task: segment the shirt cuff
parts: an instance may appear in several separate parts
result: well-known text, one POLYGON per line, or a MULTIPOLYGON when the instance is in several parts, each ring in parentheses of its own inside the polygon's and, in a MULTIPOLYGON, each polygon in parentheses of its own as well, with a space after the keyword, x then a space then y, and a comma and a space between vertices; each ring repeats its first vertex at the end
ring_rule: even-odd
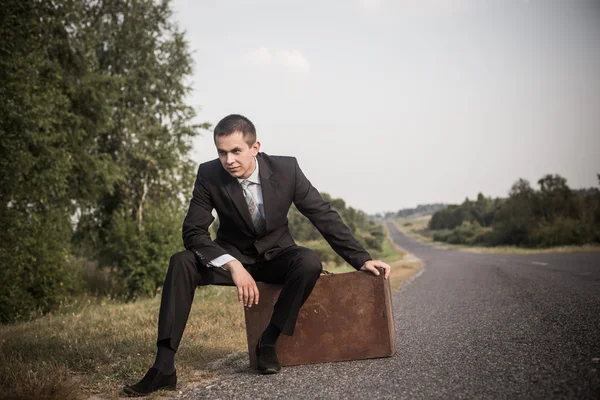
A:
POLYGON ((225 254, 223 255, 218 257, 209 262, 208 265, 210 267, 219 267, 223 268, 223 264, 224 265, 228 262, 233 260, 237 260, 234 257, 229 254, 225 254))

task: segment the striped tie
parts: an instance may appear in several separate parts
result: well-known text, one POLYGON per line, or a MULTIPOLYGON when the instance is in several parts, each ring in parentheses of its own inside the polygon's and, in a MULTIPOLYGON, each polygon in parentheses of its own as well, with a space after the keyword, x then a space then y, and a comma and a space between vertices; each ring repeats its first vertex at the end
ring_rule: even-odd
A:
POLYGON ((251 216, 252 222, 254 226, 256 231, 259 235, 263 233, 265 228, 265 221, 248 187, 252 183, 247 180, 241 181, 244 196, 246 200, 249 212, 251 216))

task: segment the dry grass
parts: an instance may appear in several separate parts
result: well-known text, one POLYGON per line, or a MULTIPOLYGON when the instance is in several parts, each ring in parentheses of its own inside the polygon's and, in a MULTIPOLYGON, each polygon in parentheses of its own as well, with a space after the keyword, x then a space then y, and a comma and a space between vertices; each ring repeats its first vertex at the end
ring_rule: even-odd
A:
MULTIPOLYGON (((105 298, 101 299, 83 296, 75 300, 55 314, 42 317, 32 321, 0 327, 0 397, 12 399, 45 399, 118 398, 124 383, 132 383, 140 378, 154 361, 159 297, 127 304, 105 298)), ((182 384, 191 387, 247 364, 247 349, 243 309, 237 302, 235 289, 230 287, 205 287, 198 290, 177 359, 178 378, 182 384)), ((382 253, 377 256, 393 266, 391 283, 394 289, 420 268, 419 260, 404 256, 387 241, 382 253)), ((353 269, 349 267, 329 268, 334 273, 353 269)))
POLYGON ((394 222, 398 229, 402 231, 402 232, 419 240, 431 243, 433 245, 440 245, 440 242, 433 242, 433 233, 428 228, 428 223, 431 218, 431 215, 410 219, 401 219, 394 222))
MULTIPOLYGON (((79 311, 68 314, 49 315, 30 322, 0 327, 0 391, 9 398, 37 398, 68 399, 85 398, 99 393, 104 398, 117 398, 124 383, 130 383, 140 378, 154 361, 159 298, 126 304, 108 300, 98 301, 92 298, 82 297, 79 311)), ((178 375, 183 381, 190 382, 214 375, 217 371, 211 369, 209 364, 244 349, 245 343, 245 331, 242 307, 237 304, 234 288, 210 287, 198 290, 193 308, 178 357, 178 375)))

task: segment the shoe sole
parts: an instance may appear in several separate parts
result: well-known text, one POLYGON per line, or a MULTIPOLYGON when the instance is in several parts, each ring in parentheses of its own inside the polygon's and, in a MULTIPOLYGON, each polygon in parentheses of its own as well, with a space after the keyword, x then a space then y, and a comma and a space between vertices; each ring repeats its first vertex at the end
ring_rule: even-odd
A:
POLYGON ((279 370, 277 369, 263 369, 258 371, 264 375, 275 374, 279 372, 279 370))
POLYGON ((124 388, 123 391, 126 394, 130 396, 146 396, 158 391, 164 390, 168 391, 172 391, 176 390, 176 385, 168 385, 170 386, 165 386, 158 389, 154 391, 147 393, 143 393, 137 392, 128 387, 124 388))

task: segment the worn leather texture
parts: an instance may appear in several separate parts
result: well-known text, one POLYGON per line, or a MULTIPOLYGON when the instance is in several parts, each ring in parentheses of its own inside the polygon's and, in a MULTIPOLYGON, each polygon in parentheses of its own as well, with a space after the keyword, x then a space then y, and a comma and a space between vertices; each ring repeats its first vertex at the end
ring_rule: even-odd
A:
MULTIPOLYGON (((392 356, 396 351, 395 330, 389 281, 384 279, 382 274, 378 276, 362 271, 327 275, 321 275, 311 294, 300 311, 293 336, 280 335, 277 345, 277 352, 282 366, 386 357, 392 356)), ((270 320, 274 305, 278 297, 281 286, 258 282, 260 297, 259 304, 245 309, 245 315, 250 364, 256 369, 256 357, 255 350, 257 342, 270 320)))

